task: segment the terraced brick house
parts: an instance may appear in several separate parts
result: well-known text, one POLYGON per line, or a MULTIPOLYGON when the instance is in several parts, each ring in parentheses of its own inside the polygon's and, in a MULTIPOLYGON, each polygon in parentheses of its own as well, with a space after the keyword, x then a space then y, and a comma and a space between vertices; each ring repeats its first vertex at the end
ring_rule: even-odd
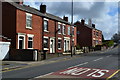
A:
POLYGON ((46 12, 46 5, 40 5, 40 10, 33 8, 28 5, 23 4, 23 2, 21 1, 19 2, 6 2, 2 3, 2 32, 3 32, 2 34, 11 39, 11 48, 18 49, 34 49, 43 50, 47 50, 47 53, 62 53, 71 49, 70 47, 72 44, 72 42, 74 46, 75 45, 75 41, 74 40, 76 39, 74 35, 76 35, 74 31, 74 26, 70 25, 72 24, 68 22, 68 17, 64 16, 63 19, 59 17, 46 12))
POLYGON ((77 27, 77 45, 81 46, 82 47, 95 47, 97 45, 102 45, 102 31, 99 30, 95 28, 95 24, 91 24, 93 23, 89 20, 89 24, 85 24, 85 20, 82 19, 80 23, 80 21, 75 22, 75 24, 77 27))

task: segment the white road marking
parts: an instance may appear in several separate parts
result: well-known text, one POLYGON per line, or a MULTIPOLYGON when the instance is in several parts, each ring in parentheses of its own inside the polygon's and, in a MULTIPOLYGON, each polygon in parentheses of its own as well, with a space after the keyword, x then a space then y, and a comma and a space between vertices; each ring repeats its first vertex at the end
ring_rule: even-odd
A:
POLYGON ((74 67, 75 67, 79 66, 84 65, 89 63, 87 62, 84 63, 73 66, 72 66, 67 69, 74 67))
POLYGON ((44 75, 43 75, 35 77, 36 78, 41 78, 48 75, 52 74, 54 72, 49 73, 44 75))
POLYGON ((99 58, 95 60, 92 61, 97 61, 102 59, 104 58, 99 58))
POLYGON ((107 56, 105 57, 108 57, 113 56, 111 55, 107 56))

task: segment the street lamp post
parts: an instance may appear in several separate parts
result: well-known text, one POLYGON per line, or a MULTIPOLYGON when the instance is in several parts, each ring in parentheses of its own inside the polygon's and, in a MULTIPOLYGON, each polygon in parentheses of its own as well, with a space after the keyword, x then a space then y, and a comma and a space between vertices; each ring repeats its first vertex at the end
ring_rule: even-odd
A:
POLYGON ((70 34, 71 40, 72 41, 71 44, 71 57, 73 57, 73 45, 72 36, 74 35, 70 34))

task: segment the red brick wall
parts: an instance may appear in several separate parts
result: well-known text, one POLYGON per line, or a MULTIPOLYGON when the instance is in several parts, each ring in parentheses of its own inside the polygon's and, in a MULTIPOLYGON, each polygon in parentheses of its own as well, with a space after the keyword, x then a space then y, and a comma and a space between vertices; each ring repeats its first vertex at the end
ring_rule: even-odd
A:
MULTIPOLYGON (((58 34, 57 29, 58 31, 58 22, 57 21, 51 20, 49 18, 48 23, 48 32, 44 32, 44 36, 45 36, 49 37, 48 45, 49 44, 48 46, 49 48, 48 54, 50 52, 50 37, 56 37, 55 38, 56 42, 54 43, 56 43, 55 48, 55 52, 57 52, 62 53, 64 50, 64 37, 70 37, 70 35, 68 35, 68 27, 70 27, 70 25, 65 24, 66 29, 65 33, 67 33, 65 35, 61 34, 58 34), (61 46, 62 44, 62 48, 60 51, 58 48, 58 38, 61 38, 62 39, 62 43, 61 46)), ((60 24, 62 27, 63 24, 64 23, 60 24)), ((71 44, 70 45, 71 47, 71 44)))
POLYGON ((16 33, 16 9, 12 6, 9 4, 5 2, 3 2, 2 5, 2 35, 3 35, 8 38, 11 39, 11 46, 12 48, 16 48, 16 35, 15 37, 16 33))
POLYGON ((94 40, 98 40, 98 45, 102 45, 102 31, 100 31, 95 29, 94 28, 92 32, 93 36, 92 35, 93 39, 93 46, 97 45, 94 41, 94 40), (96 36, 96 34, 98 31, 98 36, 96 36))
POLYGON ((77 34, 77 45, 80 45, 82 47, 88 46, 92 46, 92 29, 89 28, 79 23, 74 24, 77 25, 77 31, 79 31, 79 34, 77 34))
MULTIPOLYGON (((32 29, 27 29, 26 26, 26 12, 19 10, 17 10, 17 23, 16 21, 17 25, 16 23, 17 30, 16 28, 16 33, 20 33, 33 34, 34 35, 33 42, 33 47, 34 49, 38 49, 41 50, 42 48, 42 18, 33 14, 32 15, 32 29)), ((27 47, 28 43, 27 36, 26 34, 26 38, 25 42, 26 40, 25 44, 26 42, 25 49, 27 49, 28 45, 27 47)))
POLYGON ((74 44, 76 47, 77 43, 77 27, 74 27, 74 44))

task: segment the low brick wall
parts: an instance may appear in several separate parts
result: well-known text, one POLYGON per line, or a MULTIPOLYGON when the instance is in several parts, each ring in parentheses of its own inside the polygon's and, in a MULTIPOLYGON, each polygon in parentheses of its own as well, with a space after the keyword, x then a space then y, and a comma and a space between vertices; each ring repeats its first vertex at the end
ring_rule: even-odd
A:
MULTIPOLYGON (((34 51, 36 50, 32 49, 33 50, 25 49, 10 49, 9 53, 10 55, 9 60, 20 61, 34 61, 35 60, 35 56, 34 51)), ((38 51, 37 49, 37 53, 38 54, 38 51)), ((37 57, 39 56, 37 55, 37 57)))

